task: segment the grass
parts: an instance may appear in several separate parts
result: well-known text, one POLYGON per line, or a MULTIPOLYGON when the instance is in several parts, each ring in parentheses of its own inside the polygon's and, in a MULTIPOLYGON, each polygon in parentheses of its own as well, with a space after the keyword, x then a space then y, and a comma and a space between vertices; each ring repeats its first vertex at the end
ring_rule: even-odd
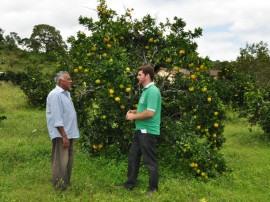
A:
POLYGON ((50 163, 51 145, 46 126, 45 111, 33 109, 28 106, 24 94, 16 87, 9 83, 0 82, 0 110, 8 118, 0 123, 0 201, 6 202, 15 201, 99 201, 185 201, 203 201, 204 198, 207 202, 216 201, 269 201, 270 195, 269 188, 270 190, 270 158, 269 141, 264 137, 261 128, 255 127, 252 133, 249 132, 247 122, 243 119, 239 119, 233 114, 231 115, 232 119, 227 121, 225 129, 225 136, 227 140, 222 151, 232 172, 225 174, 221 177, 204 182, 195 179, 189 176, 178 175, 160 166, 160 191, 150 198, 145 195, 148 182, 148 177, 147 172, 143 167, 140 173, 138 186, 131 192, 116 187, 114 183, 122 183, 126 178, 126 174, 127 162, 111 160, 102 158, 92 158, 75 144, 75 160, 72 177, 72 184, 66 191, 62 192, 52 188, 50 178, 50 163))

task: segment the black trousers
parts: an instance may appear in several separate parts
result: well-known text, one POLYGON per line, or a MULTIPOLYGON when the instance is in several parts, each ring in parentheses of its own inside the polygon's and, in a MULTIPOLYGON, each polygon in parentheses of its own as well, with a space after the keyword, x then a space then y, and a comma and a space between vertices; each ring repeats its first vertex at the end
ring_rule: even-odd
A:
POLYGON ((143 156, 143 161, 149 172, 149 191, 157 190, 158 188, 158 165, 156 151, 157 137, 156 135, 141 133, 141 131, 136 131, 133 138, 133 142, 132 142, 128 157, 128 179, 126 183, 126 185, 130 187, 134 187, 136 183, 139 171, 141 156, 143 156))

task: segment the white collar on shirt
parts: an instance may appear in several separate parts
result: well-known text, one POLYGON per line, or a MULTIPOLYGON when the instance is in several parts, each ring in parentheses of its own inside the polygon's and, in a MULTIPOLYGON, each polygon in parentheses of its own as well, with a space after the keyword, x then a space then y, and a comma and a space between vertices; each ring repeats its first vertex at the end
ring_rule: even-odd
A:
POLYGON ((146 86, 143 88, 145 89, 154 84, 154 82, 151 82, 146 86))

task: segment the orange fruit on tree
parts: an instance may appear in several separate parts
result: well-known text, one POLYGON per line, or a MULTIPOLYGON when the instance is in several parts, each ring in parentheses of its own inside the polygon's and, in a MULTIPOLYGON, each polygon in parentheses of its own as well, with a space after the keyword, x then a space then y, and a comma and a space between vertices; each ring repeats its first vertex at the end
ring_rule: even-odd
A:
POLYGON ((196 79, 196 75, 194 74, 193 74, 189 77, 191 77, 191 79, 195 80, 196 79))
POLYGON ((174 66, 173 69, 175 71, 179 71, 180 68, 178 66, 174 66))
POLYGON ((109 89, 109 93, 112 94, 114 93, 114 89, 109 89))
POLYGON ((170 57, 166 59, 166 62, 171 63, 172 61, 172 57, 171 59, 170 57))
POLYGON ((125 85, 121 84, 120 83, 119 88, 123 89, 121 88, 124 88, 124 86, 125 85))
POLYGON ((131 88, 129 86, 128 89, 127 87, 125 91, 129 93, 130 91, 131 93, 131 88))
POLYGON ((206 92, 207 91, 207 87, 203 87, 201 90, 202 92, 206 92))
POLYGON ((120 101, 120 97, 115 97, 115 101, 118 102, 120 101))
POLYGON ((100 143, 98 146, 98 149, 102 149, 103 147, 102 143, 101 145, 100 143))
POLYGON ((109 42, 110 41, 110 37, 105 37, 104 40, 104 42, 109 42))
POLYGON ((126 67, 125 71, 128 72, 130 72, 130 68, 128 67, 126 67))
POLYGON ((179 52, 180 56, 181 55, 185 54, 185 50, 181 49, 179 52))
POLYGON ((92 51, 97 51, 97 47, 95 45, 93 48, 92 46, 92 51))
POLYGON ((193 91, 195 90, 193 86, 191 86, 190 88, 189 86, 189 91, 191 92, 195 92, 193 91))

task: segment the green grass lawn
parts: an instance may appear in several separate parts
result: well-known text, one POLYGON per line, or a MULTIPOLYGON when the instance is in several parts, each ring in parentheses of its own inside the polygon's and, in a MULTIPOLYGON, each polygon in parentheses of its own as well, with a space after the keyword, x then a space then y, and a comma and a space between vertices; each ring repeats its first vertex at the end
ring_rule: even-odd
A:
POLYGON ((24 94, 16 87, 9 83, 0 82, 0 110, 8 118, 0 123, 0 201, 6 202, 15 201, 133 201, 206 201, 261 201, 269 201, 270 197, 270 144, 258 127, 254 128, 252 133, 249 132, 247 122, 231 114, 232 119, 227 121, 225 129, 225 136, 227 140, 222 151, 232 172, 225 174, 221 177, 204 182, 197 180, 190 176, 178 175, 160 166, 160 191, 150 198, 145 195, 148 183, 147 171, 142 167, 140 174, 138 186, 131 192, 114 186, 125 181, 126 175, 127 162, 111 160, 103 158, 92 158, 75 144, 75 160, 72 177, 72 185, 64 192, 53 189, 50 180, 50 163, 51 145, 46 126, 45 111, 33 109, 28 106, 24 94))

